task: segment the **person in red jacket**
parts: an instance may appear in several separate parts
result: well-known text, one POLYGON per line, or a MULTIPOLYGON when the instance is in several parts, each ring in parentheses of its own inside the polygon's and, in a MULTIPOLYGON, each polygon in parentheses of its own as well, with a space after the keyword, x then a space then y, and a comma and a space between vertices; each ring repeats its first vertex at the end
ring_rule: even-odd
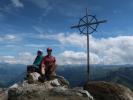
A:
POLYGON ((50 76, 55 75, 56 67, 56 61, 55 57, 52 56, 52 48, 47 48, 47 54, 43 59, 41 65, 41 73, 43 77, 44 75, 45 79, 49 80, 50 78, 50 76))

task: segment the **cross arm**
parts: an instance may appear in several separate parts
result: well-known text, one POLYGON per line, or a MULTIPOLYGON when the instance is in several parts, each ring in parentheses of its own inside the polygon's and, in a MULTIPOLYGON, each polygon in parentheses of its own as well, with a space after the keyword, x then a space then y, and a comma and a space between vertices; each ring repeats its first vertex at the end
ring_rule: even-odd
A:
POLYGON ((91 23, 87 23, 79 25, 72 26, 71 28, 78 28, 84 26, 88 26, 96 24, 104 23, 108 21, 106 20, 103 20, 99 21, 91 23))

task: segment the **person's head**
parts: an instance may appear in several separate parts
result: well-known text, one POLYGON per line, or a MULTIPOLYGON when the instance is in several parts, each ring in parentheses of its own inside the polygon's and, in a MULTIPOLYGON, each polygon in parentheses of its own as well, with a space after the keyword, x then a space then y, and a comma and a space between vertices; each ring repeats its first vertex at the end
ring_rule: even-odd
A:
POLYGON ((43 54, 42 50, 38 50, 37 53, 38 56, 41 56, 43 54))
POLYGON ((51 55, 52 51, 52 48, 47 48, 47 54, 50 55, 51 55))

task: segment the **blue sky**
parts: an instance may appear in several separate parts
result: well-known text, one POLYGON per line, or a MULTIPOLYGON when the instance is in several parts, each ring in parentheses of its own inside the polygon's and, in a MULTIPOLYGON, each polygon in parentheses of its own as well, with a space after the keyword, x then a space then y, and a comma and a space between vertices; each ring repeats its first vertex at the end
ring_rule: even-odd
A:
POLYGON ((74 29, 70 29, 71 25, 78 24, 79 19, 85 15, 85 8, 88 8, 90 14, 95 15, 99 19, 105 19, 109 21, 105 24, 101 24, 98 28, 98 32, 91 35, 91 40, 90 44, 91 48, 90 52, 91 54, 91 63, 102 64, 132 64, 133 56, 130 54, 133 49, 133 45, 131 43, 133 40, 132 36, 133 30, 132 31, 133 22, 132 17, 133 19, 133 12, 132 14, 133 6, 133 0, 1 0, 0 3, 0 58, 0 62, 19 63, 30 64, 34 58, 37 50, 43 48, 44 54, 47 47, 53 47, 53 53, 57 59, 59 64, 73 64, 73 62, 78 63, 76 64, 86 63, 86 37, 79 34, 78 30, 74 29), (25 61, 25 55, 27 58, 25 61), (109 59, 106 61, 104 60, 109 59))

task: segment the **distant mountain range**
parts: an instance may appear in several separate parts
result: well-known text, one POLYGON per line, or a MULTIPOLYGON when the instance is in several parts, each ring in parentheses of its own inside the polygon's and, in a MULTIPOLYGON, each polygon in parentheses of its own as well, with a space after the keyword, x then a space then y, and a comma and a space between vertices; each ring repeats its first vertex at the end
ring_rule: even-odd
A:
MULTIPOLYGON (((119 83, 124 85, 127 86, 133 90, 133 78, 132 80, 133 74, 133 65, 91 65, 91 77, 90 75, 91 80, 100 81, 98 80, 109 81, 119 83)), ((26 65, 14 64, 0 63, 0 87, 7 87, 19 81, 22 81, 24 79, 26 72, 26 65)), ((70 83, 72 87, 77 86, 81 86, 85 84, 88 78, 86 65, 66 65, 62 66, 58 66, 57 70, 57 74, 65 77, 70 83)))
POLYGON ((23 73, 26 72, 26 66, 24 65, 18 64, 14 64, 0 63, 0 87, 7 87, 14 83, 15 82, 16 82, 23 79, 24 75, 23 73))
MULTIPOLYGON (((133 74, 131 74, 133 71, 133 65, 91 65, 90 72, 91 70, 90 79, 93 81, 109 81, 123 84, 124 85, 131 87, 129 88, 133 87, 133 85, 129 85, 132 84, 133 84, 131 81, 126 81, 130 79, 131 80, 133 76, 133 74), (116 77, 120 77, 121 82, 117 81, 113 81, 116 77), (117 74, 115 73, 119 73, 119 76, 117 74), (125 78, 121 78, 122 76, 125 78), (127 84, 124 84, 125 83, 127 84)), ((58 74, 63 76, 70 81, 72 87, 73 86, 83 86, 86 82, 88 78, 87 70, 86 65, 64 65, 66 66, 61 66, 60 65, 60 70, 57 70, 57 72, 58 74), (63 70, 61 70, 62 67, 63 70)))

